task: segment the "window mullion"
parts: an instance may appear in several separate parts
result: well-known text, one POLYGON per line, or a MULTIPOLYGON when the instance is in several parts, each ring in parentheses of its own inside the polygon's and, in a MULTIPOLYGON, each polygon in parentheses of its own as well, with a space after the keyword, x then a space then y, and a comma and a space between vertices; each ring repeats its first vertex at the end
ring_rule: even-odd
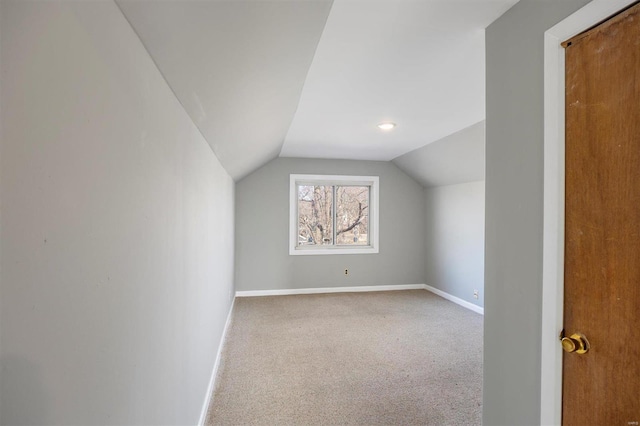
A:
POLYGON ((334 246, 337 245, 337 228, 336 230, 337 224, 337 217, 336 219, 337 211, 337 187, 338 186, 334 185, 332 186, 333 190, 333 198, 332 209, 333 207, 332 215, 333 225, 332 223, 333 234, 333 238, 332 243, 334 246))

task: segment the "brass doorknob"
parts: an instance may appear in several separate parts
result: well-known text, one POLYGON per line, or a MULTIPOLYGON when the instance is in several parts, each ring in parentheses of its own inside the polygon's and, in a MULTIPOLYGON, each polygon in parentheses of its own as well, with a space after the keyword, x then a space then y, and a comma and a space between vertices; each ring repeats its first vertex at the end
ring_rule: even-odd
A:
POLYGON ((590 346, 588 341, 584 335, 575 333, 568 337, 562 337, 561 342, 564 351, 570 353, 575 352, 579 354, 583 354, 587 352, 590 346))

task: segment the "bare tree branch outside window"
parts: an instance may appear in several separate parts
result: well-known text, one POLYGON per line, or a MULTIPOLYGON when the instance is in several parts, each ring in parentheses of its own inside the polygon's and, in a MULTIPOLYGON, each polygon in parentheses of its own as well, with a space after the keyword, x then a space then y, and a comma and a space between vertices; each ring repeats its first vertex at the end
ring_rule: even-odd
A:
POLYGON ((302 185, 298 187, 298 245, 369 245, 369 208, 370 186, 341 186, 327 185, 323 186, 302 185))

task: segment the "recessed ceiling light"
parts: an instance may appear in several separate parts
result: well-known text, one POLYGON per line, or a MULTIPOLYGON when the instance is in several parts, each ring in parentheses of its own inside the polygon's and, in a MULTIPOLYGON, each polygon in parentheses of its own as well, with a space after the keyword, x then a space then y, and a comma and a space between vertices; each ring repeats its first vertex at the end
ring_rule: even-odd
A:
POLYGON ((396 126, 396 124, 391 122, 381 122, 376 126, 382 130, 389 131, 395 128, 396 126))

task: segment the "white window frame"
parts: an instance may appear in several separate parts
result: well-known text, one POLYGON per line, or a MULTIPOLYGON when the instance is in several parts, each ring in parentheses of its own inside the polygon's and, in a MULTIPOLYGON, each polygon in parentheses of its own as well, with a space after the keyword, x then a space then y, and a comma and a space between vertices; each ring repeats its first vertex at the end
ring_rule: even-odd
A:
POLYGON ((290 174, 290 222, 289 255, 327 255, 350 254, 379 254, 379 176, 320 175, 290 174), (368 234, 369 246, 349 246, 339 245, 323 246, 298 246, 298 199, 297 189, 298 185, 355 186, 370 186, 369 203, 369 225, 368 234))

